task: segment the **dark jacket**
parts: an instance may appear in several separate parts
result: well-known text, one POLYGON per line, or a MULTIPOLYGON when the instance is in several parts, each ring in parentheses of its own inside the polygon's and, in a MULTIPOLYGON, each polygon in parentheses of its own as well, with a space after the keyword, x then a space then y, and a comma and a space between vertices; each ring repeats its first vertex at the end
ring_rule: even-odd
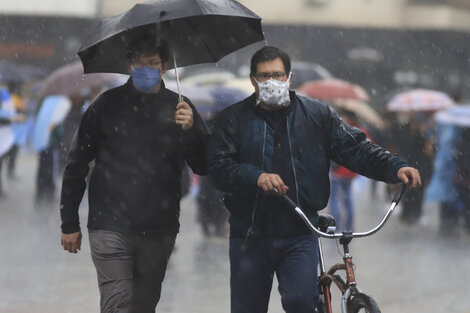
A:
MULTIPOLYGON (((362 131, 347 124, 326 104, 304 97, 298 96, 291 91, 291 108, 287 120, 287 127, 296 188, 296 201, 313 223, 317 222, 317 211, 326 207, 329 196, 329 177, 330 159, 353 171, 374 179, 392 183, 398 182, 396 175, 399 168, 407 165, 405 161, 371 142, 362 131)), ((209 173, 216 187, 226 192, 225 201, 230 213, 231 236, 244 236, 250 228, 256 235, 262 216, 258 215, 259 193, 263 191, 256 186, 259 175, 272 169, 274 133, 269 124, 256 113, 255 106, 255 94, 225 109, 218 116, 208 147, 208 159, 209 173)))
POLYGON ((64 174, 61 197, 62 232, 71 233, 80 230, 78 214, 78 210, 86 185, 85 179, 89 170, 89 162, 95 161, 90 179, 88 196, 89 201, 88 228, 135 233, 177 233, 179 229, 179 204, 181 196, 181 176, 186 161, 195 173, 205 175, 207 170, 205 156, 207 142, 209 133, 205 124, 192 104, 186 99, 193 109, 194 123, 190 130, 184 131, 174 120, 174 115, 178 101, 178 95, 163 86, 158 94, 145 94, 137 91, 130 80, 124 85, 104 92, 92 103, 83 116, 72 144, 67 165, 64 174))

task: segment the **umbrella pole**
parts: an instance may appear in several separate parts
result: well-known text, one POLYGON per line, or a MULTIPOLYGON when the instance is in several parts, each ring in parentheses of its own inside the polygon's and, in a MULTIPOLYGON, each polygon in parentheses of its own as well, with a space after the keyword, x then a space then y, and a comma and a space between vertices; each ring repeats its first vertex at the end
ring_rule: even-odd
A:
POLYGON ((174 66, 176 77, 177 89, 179 98, 179 102, 182 102, 183 100, 181 93, 180 86, 179 76, 177 66, 175 55, 173 50, 173 58, 174 66))

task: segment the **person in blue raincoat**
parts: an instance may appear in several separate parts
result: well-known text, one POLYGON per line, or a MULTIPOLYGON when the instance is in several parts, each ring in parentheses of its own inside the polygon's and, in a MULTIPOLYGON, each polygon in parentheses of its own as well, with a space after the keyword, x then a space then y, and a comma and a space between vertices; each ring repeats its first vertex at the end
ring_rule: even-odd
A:
POLYGON ((459 220, 460 210, 460 201, 459 192, 455 183, 454 179, 456 175, 456 148, 460 138, 461 130, 458 126, 447 124, 437 123, 438 144, 433 169, 433 173, 425 193, 424 202, 438 202, 440 207, 440 229, 443 234, 449 234, 454 233, 459 220))
POLYGON ((17 147, 23 137, 23 122, 26 120, 24 115, 18 112, 15 107, 12 99, 11 94, 7 88, 0 86, 0 125, 8 125, 9 128, 10 126, 15 136, 13 143, 8 152, 2 156, 0 154, 0 194, 4 193, 3 192, 2 179, 2 170, 3 164, 6 160, 8 165, 8 176, 11 178, 13 174, 13 158, 17 147))
POLYGON ((290 57, 277 47, 266 46, 252 55, 250 79, 256 91, 251 96, 221 111, 216 119, 208 148, 208 164, 210 177, 217 188, 225 192, 225 204, 230 213, 230 240, 229 253, 230 259, 231 313, 267 312, 274 274, 278 277, 282 306, 287 313, 315 313, 317 297, 318 240, 303 223, 302 219, 278 196, 285 193, 302 209, 315 226, 318 222, 318 211, 326 207, 329 196, 329 172, 331 160, 367 177, 391 183, 412 181, 412 187, 418 187, 421 183, 419 172, 415 169, 407 166, 405 161, 368 140, 363 132, 347 124, 326 104, 297 94, 289 89, 292 77, 290 57))

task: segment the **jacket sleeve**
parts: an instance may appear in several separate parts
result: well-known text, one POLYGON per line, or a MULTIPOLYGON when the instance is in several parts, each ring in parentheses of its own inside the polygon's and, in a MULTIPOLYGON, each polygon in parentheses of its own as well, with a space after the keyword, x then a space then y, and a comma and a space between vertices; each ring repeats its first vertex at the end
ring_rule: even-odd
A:
POLYGON ((206 158, 207 146, 210 134, 209 130, 206 124, 192 103, 185 97, 185 101, 189 103, 193 111, 193 124, 192 128, 186 131, 183 131, 184 137, 184 149, 185 159, 188 165, 190 166, 194 173, 202 176, 207 174, 207 160, 206 158))
POLYGON ((99 113, 98 98, 96 102, 90 106, 83 116, 79 126, 72 142, 63 176, 60 206, 60 212, 62 223, 61 227, 63 233, 72 233, 80 231, 78 210, 86 187, 86 177, 89 171, 89 163, 95 158, 98 147, 99 119, 99 113))
POLYGON ((258 189, 257 183, 258 177, 264 172, 261 168, 245 163, 240 163, 240 150, 238 126, 236 120, 233 115, 229 113, 230 111, 225 110, 218 115, 213 129, 208 148, 208 166, 211 179, 217 189, 230 193, 237 193, 242 192, 253 193, 258 189))
POLYGON ((361 130, 346 123, 337 115, 337 113, 330 109, 329 116, 329 130, 331 158, 336 162, 344 166, 352 171, 375 180, 379 180, 388 183, 398 183, 397 173, 400 167, 408 166, 406 161, 384 149, 376 144, 372 143, 361 130))

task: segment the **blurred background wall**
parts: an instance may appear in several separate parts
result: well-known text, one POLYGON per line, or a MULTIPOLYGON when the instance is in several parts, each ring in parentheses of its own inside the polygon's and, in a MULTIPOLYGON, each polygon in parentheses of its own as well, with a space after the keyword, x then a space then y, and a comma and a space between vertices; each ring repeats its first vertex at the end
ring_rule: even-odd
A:
MULTIPOLYGON (((267 43, 281 47, 289 53, 293 59, 318 63, 324 66, 337 77, 359 83, 377 97, 375 101, 381 102, 392 92, 406 85, 438 89, 451 93, 465 93, 470 80, 469 63, 470 0, 464 0, 243 0, 239 1, 262 17, 267 43)), ((139 1, 118 0, 45 0, 0 1, 0 58, 33 65, 49 71, 75 59, 81 42, 98 18, 113 16, 126 10, 139 1)), ((238 67, 245 64, 254 50, 247 49, 221 60, 220 64, 236 71, 238 67)))

